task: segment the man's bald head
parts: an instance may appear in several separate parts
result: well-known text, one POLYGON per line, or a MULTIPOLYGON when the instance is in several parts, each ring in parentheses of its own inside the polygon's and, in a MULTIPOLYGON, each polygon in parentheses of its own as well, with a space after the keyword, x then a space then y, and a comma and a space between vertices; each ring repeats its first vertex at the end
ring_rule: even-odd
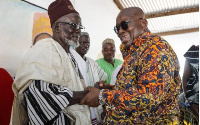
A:
POLYGON ((137 19, 141 18, 145 19, 145 15, 142 9, 138 7, 129 7, 131 8, 126 8, 122 10, 121 11, 118 15, 117 19, 118 18, 120 17, 118 16, 124 15, 122 16, 127 16, 137 19))

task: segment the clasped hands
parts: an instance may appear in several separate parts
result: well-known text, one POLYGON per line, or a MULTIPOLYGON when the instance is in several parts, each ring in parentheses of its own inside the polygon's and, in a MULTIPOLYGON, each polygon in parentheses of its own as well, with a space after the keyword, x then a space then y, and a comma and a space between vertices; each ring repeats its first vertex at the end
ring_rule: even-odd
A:
POLYGON ((99 94, 101 89, 112 89, 112 86, 108 85, 106 82, 102 81, 98 82, 93 86, 95 87, 88 86, 87 89, 89 91, 82 100, 81 99, 80 105, 87 105, 91 107, 96 107, 100 105, 99 102, 99 94))

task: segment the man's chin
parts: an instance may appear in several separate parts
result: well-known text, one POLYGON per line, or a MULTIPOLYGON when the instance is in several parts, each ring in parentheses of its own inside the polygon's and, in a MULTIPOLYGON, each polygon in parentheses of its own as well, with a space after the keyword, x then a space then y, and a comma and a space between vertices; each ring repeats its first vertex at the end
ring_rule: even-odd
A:
POLYGON ((79 47, 79 44, 75 44, 71 45, 71 46, 75 48, 79 47))
POLYGON ((75 42, 72 40, 68 40, 68 45, 74 47, 75 48, 79 47, 79 42, 75 42))
POLYGON ((125 49, 129 49, 131 44, 132 43, 127 42, 125 43, 121 43, 123 44, 125 49))
POLYGON ((113 60, 115 58, 113 57, 107 57, 106 60, 113 60))

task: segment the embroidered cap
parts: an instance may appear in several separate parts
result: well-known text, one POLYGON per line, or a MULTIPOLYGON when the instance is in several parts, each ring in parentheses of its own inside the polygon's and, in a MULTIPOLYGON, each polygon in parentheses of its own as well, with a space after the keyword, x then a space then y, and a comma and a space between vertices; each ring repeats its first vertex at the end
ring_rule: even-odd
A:
POLYGON ((72 4, 69 0, 57 0, 53 2, 49 5, 48 10, 48 14, 50 19, 51 25, 52 28, 53 23, 58 19, 63 16, 71 13, 78 13, 74 8, 72 4))
POLYGON ((111 43, 111 44, 115 45, 115 43, 113 39, 108 38, 106 39, 102 42, 102 46, 107 43, 111 43))

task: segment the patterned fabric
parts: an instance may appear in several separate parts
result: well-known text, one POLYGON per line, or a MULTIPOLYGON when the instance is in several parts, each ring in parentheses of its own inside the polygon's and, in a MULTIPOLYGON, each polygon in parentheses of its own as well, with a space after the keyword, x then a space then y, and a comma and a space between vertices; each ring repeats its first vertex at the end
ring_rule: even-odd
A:
POLYGON ((73 93, 72 91, 71 91, 67 88, 63 86, 60 86, 42 81, 38 80, 34 80, 29 86, 25 92, 24 91, 24 95, 26 99, 28 116, 29 116, 29 124, 32 125, 40 125, 44 124, 53 125, 66 125, 70 124, 70 122, 69 118, 66 117, 62 111, 68 105, 70 100, 72 99, 73 93))
POLYGON ((187 106, 185 106, 186 98, 185 100, 185 95, 186 94, 182 93, 179 95, 178 102, 178 103, 180 111, 180 117, 181 115, 180 119, 180 123, 178 124, 182 125, 186 125, 185 124, 181 124, 182 121, 182 123, 187 122, 189 124, 190 122, 190 125, 199 125, 198 123, 198 119, 192 112, 191 108, 187 106))
POLYGON ((108 63, 108 62, 103 59, 105 58, 101 58, 101 59, 96 60, 97 64, 107 73, 107 78, 105 82, 109 84, 110 84, 111 78, 112 77, 112 73, 119 65, 123 63, 122 61, 118 59, 114 59, 114 66, 110 63, 108 63))
POLYGON ((92 119, 92 125, 98 125, 97 119, 95 118, 96 119, 92 119))
POLYGON ((198 81, 199 77, 199 47, 193 45, 193 46, 190 47, 188 51, 184 54, 184 56, 189 63, 192 71, 192 74, 188 81, 186 86, 187 90, 186 94, 186 98, 191 101, 195 103, 199 104, 199 79, 198 81))
POLYGON ((82 78, 82 76, 78 67, 78 65, 72 53, 68 53, 69 56, 71 60, 73 65, 74 65, 75 70, 78 76, 78 77, 82 78))
POLYGON ((131 44, 130 50, 128 50, 128 55, 124 58, 124 62, 117 79, 114 90, 106 90, 102 93, 104 102, 106 102, 107 113, 106 124, 142 124, 146 125, 159 124, 163 123, 166 124, 177 120, 177 114, 179 114, 179 110, 177 100, 179 93, 181 81, 180 82, 179 69, 180 71, 179 63, 177 57, 175 53, 171 47, 165 40, 160 37, 156 35, 151 34, 151 32, 147 31, 138 38, 134 40, 131 44))

